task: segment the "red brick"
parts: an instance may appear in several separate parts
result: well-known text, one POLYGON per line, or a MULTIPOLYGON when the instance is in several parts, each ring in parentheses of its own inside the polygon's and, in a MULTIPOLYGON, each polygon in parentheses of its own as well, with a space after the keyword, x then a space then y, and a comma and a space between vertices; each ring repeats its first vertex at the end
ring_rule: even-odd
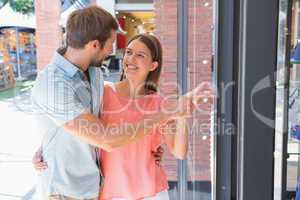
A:
POLYGON ((60 1, 55 0, 51 3, 47 0, 41 0, 35 1, 35 5, 36 27, 36 35, 37 57, 37 66, 40 71, 43 68, 50 62, 54 52, 61 44, 62 40, 61 33, 61 28, 59 27, 60 9, 60 1))

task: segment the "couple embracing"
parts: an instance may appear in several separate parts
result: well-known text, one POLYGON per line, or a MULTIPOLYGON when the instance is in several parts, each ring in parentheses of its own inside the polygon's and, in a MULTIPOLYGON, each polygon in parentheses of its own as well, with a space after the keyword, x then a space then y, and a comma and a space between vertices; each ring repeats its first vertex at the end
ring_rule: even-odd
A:
POLYGON ((162 68, 162 48, 160 42, 154 35, 142 34, 135 36, 129 41, 125 50, 122 64, 123 71, 119 82, 104 84, 101 69, 97 67, 112 51, 118 27, 117 23, 111 14, 97 6, 91 6, 86 8, 74 11, 68 18, 66 30, 66 47, 58 49, 51 61, 38 75, 35 85, 32 91, 32 100, 39 113, 37 118, 44 131, 44 135, 41 148, 34 157, 35 168, 40 171, 38 188, 41 200, 56 200, 60 199, 71 200, 135 200, 139 199, 158 200, 169 200, 166 173, 159 163, 161 158, 161 145, 165 144, 170 152, 178 159, 184 159, 187 153, 188 145, 188 132, 187 119, 192 113, 197 103, 203 100, 211 100, 211 95, 200 93, 198 88, 174 100, 160 96, 158 84, 162 68))

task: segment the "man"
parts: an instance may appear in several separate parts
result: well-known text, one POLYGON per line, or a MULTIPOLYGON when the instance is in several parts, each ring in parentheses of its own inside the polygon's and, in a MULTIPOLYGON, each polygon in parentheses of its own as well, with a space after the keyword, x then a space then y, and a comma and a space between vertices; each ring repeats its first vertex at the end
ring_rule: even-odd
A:
MULTIPOLYGON (((115 40, 118 27, 116 20, 106 11, 96 6, 92 6, 73 12, 69 17, 66 28, 66 40, 67 48, 59 49, 55 54, 51 62, 39 74, 32 92, 32 99, 40 113, 38 117, 39 122, 45 131, 45 135, 42 143, 43 157, 49 166, 40 176, 40 183, 39 187, 44 195, 41 199, 65 199, 69 200, 80 199, 97 199, 99 190, 100 180, 99 168, 98 168, 96 147, 109 151, 115 148, 135 141, 144 136, 161 123, 165 122, 172 116, 189 114, 187 108, 171 115, 160 112, 146 116, 147 120, 134 124, 131 129, 124 129, 121 124, 111 127, 102 125, 98 118, 103 92, 103 78, 100 69, 91 66, 98 66, 105 57, 112 53, 113 44, 115 40)), ((180 99, 187 106, 190 102, 190 97, 180 99)), ((170 107, 174 106, 171 102, 170 107)))

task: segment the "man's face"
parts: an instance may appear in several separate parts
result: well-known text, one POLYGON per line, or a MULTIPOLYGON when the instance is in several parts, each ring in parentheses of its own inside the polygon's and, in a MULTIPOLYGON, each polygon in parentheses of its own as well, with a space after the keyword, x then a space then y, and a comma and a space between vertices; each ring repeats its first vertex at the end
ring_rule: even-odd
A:
POLYGON ((110 38, 106 41, 102 49, 100 46, 100 44, 96 51, 93 57, 90 65, 95 66, 100 66, 102 62, 108 55, 112 54, 113 50, 113 45, 116 39, 116 31, 112 31, 111 34, 110 38))

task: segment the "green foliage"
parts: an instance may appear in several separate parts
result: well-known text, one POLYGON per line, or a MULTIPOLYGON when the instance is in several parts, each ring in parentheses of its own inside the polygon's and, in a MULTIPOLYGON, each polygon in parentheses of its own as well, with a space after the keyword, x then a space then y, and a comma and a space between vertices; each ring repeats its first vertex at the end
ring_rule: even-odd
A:
POLYGON ((34 0, 0 0, 0 9, 6 5, 8 2, 10 6, 15 12, 17 12, 21 13, 25 15, 29 15, 34 13, 34 0))
POLYGON ((15 11, 21 13, 25 15, 29 15, 34 13, 34 0, 8 0, 9 2, 10 7, 15 11))

